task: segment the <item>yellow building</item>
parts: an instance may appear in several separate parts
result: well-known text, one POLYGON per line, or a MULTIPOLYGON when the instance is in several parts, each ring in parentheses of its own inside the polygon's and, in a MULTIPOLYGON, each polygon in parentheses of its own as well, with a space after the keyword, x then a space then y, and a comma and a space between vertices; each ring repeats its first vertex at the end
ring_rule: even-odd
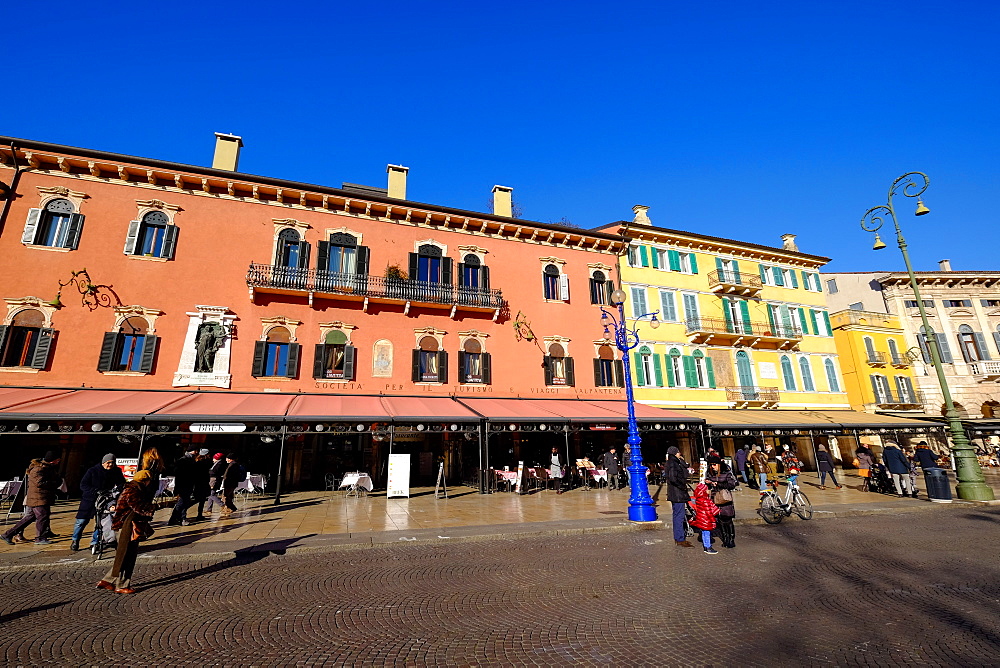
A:
POLYGON ((641 329, 642 345, 631 353, 636 400, 655 406, 698 409, 742 408, 823 409, 849 409, 839 362, 818 270, 829 258, 801 253, 795 247, 793 235, 785 235, 783 249, 652 226, 647 214, 648 207, 635 206, 635 221, 607 226, 631 239, 628 255, 620 260, 620 283, 627 296, 626 316, 641 329), (654 311, 662 325, 656 329, 633 319, 654 311))
POLYGON ((883 411, 922 411, 921 397, 914 390, 915 384, 912 365, 912 355, 906 350, 904 333, 898 318, 891 314, 854 310, 842 310, 831 315, 834 338, 839 354, 845 389, 852 407, 870 412, 883 411))

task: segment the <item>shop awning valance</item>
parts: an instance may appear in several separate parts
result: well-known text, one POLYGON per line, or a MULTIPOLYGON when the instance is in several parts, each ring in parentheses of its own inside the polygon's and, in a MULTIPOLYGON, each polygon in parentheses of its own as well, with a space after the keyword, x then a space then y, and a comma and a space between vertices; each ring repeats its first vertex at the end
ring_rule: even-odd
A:
POLYGON ((155 411, 150 411, 145 421, 214 421, 279 421, 283 420, 289 407, 296 395, 290 394, 261 394, 218 392, 198 392, 188 394, 182 399, 155 411))
POLYGON ((8 409, 41 399, 71 392, 73 390, 59 389, 33 388, 0 388, 0 410, 8 409))
POLYGON ((447 397, 419 397, 388 396, 380 398, 386 410, 391 416, 394 422, 435 421, 443 422, 448 421, 468 422, 480 420, 480 416, 471 410, 461 402, 447 397))
MULTIPOLYGON (((138 420, 151 413, 191 396, 191 392, 167 392, 82 389, 71 391, 64 391, 30 401, 22 402, 0 411, 0 418, 88 420, 101 419, 138 420)), ((20 391, 27 393, 34 391, 30 389, 20 391)))
POLYGON ((900 418, 849 410, 829 411, 804 410, 800 411, 786 410, 709 410, 680 410, 675 412, 689 415, 693 419, 703 420, 710 429, 753 429, 760 430, 783 429, 856 429, 873 428, 904 429, 926 429, 932 427, 944 427, 944 423, 908 418, 900 418))
POLYGON ((318 421, 359 420, 389 421, 392 417, 385 407, 381 397, 373 396, 302 395, 294 397, 286 413, 287 420, 318 421))

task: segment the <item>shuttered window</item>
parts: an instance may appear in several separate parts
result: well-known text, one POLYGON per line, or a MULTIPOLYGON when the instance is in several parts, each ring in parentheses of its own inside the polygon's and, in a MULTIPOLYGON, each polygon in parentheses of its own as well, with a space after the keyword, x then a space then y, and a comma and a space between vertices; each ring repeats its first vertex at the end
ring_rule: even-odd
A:
POLYGON ((105 333, 98 361, 98 372, 125 371, 144 373, 151 373, 159 338, 147 332, 148 324, 142 317, 130 317, 123 322, 118 331, 105 333))
POLYGON ((33 309, 27 309, 16 313, 10 326, 0 326, 0 366, 45 369, 48 365, 55 337, 55 330, 44 326, 44 317, 41 312, 33 309))
POLYGON ((281 377, 296 378, 298 374, 300 344, 291 341, 290 331, 284 327, 274 327, 268 331, 266 340, 256 342, 252 376, 257 377, 281 377))
POLYGON ((84 216, 76 212, 72 203, 68 199, 57 198, 49 201, 43 209, 35 208, 30 209, 26 220, 21 239, 23 244, 74 249, 78 247, 84 221, 84 216))

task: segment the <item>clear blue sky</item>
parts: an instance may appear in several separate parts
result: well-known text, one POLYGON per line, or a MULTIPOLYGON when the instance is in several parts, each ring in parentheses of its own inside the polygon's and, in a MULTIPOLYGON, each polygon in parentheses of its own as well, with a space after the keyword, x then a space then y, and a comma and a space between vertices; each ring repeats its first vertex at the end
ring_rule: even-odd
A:
POLYGON ((384 186, 387 162, 410 166, 409 199, 485 211, 493 184, 511 185, 526 218, 592 227, 632 216, 631 205, 646 204, 656 225, 776 245, 782 232, 798 233, 801 250, 834 258, 827 270, 902 269, 895 245, 876 254, 857 221, 868 207, 884 203, 889 183, 904 171, 924 170, 932 179, 924 200, 933 213, 914 219, 911 199, 897 203, 917 269, 935 269, 937 259, 950 258, 955 269, 1000 269, 997 261, 1000 2, 506 2, 411 2, 338 3, 122 3, 14 2, 4 9, 8 32, 0 50, 7 67, 7 93, 0 109, 1 134, 202 165, 210 164, 215 130, 244 136, 241 171, 334 186, 344 181, 384 186))

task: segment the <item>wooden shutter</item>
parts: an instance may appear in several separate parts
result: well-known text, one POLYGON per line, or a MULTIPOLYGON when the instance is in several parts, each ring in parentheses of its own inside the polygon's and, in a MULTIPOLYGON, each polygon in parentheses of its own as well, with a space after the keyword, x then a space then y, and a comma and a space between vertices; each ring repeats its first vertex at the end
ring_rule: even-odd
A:
POLYGON ((161 251, 161 258, 171 259, 174 258, 177 241, 179 234, 179 228, 175 225, 167 225, 165 229, 163 243, 161 251))
POLYGON ((812 309, 808 310, 810 324, 813 330, 813 334, 818 335, 820 334, 817 320, 816 311, 812 309))
POLYGON ((944 334, 937 333, 936 338, 938 345, 942 363, 953 363, 953 358, 948 344, 944 334))
POLYGON ((330 242, 326 240, 320 240, 317 245, 317 264, 316 269, 320 271, 329 271, 329 258, 330 242))
POLYGON ((299 359, 300 357, 301 345, 297 343, 288 343, 288 353, 285 377, 292 378, 296 378, 298 375, 299 359))
POLYGON ((740 270, 738 261, 734 260, 732 262, 732 270, 734 282, 738 284, 741 284, 740 270))
POLYGON ((466 354, 463 350, 457 353, 457 383, 466 383, 468 379, 466 372, 466 362, 465 358, 466 354))
POLYGON ((983 360, 991 360, 990 354, 986 346, 985 339, 981 332, 973 332, 973 334, 979 354, 983 360))
POLYGON ((769 284, 767 267, 761 263, 759 266, 759 272, 762 283, 765 284, 769 284))
POLYGON ((568 275, 564 273, 560 273, 559 278, 560 300, 567 301, 570 299, 569 288, 569 284, 568 275))
POLYGON ((82 231, 85 216, 83 214, 75 213, 69 215, 69 221, 67 238, 65 247, 71 249, 77 249, 82 231))
POLYGON ((784 283, 783 273, 780 267, 772 267, 772 274, 774 279, 774 283, 776 286, 783 287, 784 283))
POLYGON ((51 328, 42 328, 39 332, 38 340, 34 349, 30 366, 37 369, 45 369, 48 364, 55 335, 55 330, 51 328))
POLYGON ((693 388, 698 386, 698 382, 696 365, 693 357, 685 355, 686 356, 682 356, 682 361, 685 378, 685 386, 693 388))
POLYGON ((448 352, 443 350, 438 352, 438 382, 443 383, 448 383, 448 352))
POLYGON ((825 336, 832 336, 832 328, 828 312, 824 311, 823 310, 822 315, 825 326, 825 336))
MULTIPOLYGON (((799 286, 797 274, 796 270, 790 268, 789 272, 789 276, 791 281, 791 287, 797 289, 799 286)), ((808 287, 805 284, 804 282, 804 287, 808 287)))
POLYGON ((316 344, 314 349, 315 351, 314 355, 313 376, 314 379, 321 379, 325 378, 326 366, 326 344, 316 344))
POLYGON ((416 253, 409 253, 409 272, 408 276, 409 280, 414 281, 418 280, 419 255, 416 253))
POLYGON ((310 265, 310 253, 311 245, 303 240, 300 242, 299 249, 299 262, 298 267, 304 269, 308 269, 310 265))
POLYGON ((591 300, 591 304, 599 304, 603 303, 600 291, 603 286, 596 281, 592 276, 589 281, 591 300))
POLYGON ((594 358, 593 362, 594 372, 594 383, 595 387, 603 387, 601 369, 601 364, 602 360, 599 358, 594 358))
POLYGON ((370 248, 363 246, 358 246, 356 250, 356 274, 366 276, 369 274, 370 256, 370 248))
POLYGON ((442 262, 441 283, 450 286, 453 284, 453 259, 449 257, 443 257, 442 262))
POLYGON ((634 358, 636 385, 639 386, 644 386, 646 383, 644 368, 642 362, 642 355, 637 352, 633 354, 634 358))
POLYGON ((572 357, 565 357, 564 360, 566 372, 566 382, 567 386, 575 386, 575 378, 574 361, 572 357))
POLYGON ((639 246, 640 257, 641 267, 649 267, 648 248, 644 246, 639 246))
POLYGON ((480 266, 480 285, 481 289, 485 291, 490 289, 489 274, 489 266, 480 266))
POLYGON ((727 277, 725 268, 723 263, 722 258, 716 256, 715 259, 718 275, 719 281, 725 281, 727 277))
POLYGON ((743 333, 748 334, 752 332, 752 328, 751 323, 748 303, 745 299, 740 301, 740 311, 744 327, 743 333))
MULTIPOLYGON (((996 331, 994 332, 993 333, 993 337, 999 353, 1000 351, 1000 331, 996 331)), ((0 346, 0 349, 2 349, 2 346, 0 346)))
POLYGON ((876 403, 882 403, 880 389, 875 375, 871 375, 870 380, 872 385, 873 393, 876 403))
POLYGON ((544 382, 545 386, 549 386, 553 384, 553 375, 551 357, 552 356, 546 355, 543 358, 544 382))
POLYGON ((668 259, 668 263, 670 270, 679 272, 681 268, 679 252, 675 250, 667 250, 668 259))
POLYGON ((663 387, 663 377, 660 356, 656 354, 651 354, 651 359, 652 357, 655 382, 656 387, 663 387))
POLYGON ((709 386, 710 388, 714 389, 716 388, 713 361, 711 358, 706 356, 704 359, 709 386))
POLYGON ((776 334, 776 326, 773 309, 770 304, 765 305, 772 334, 776 334))
POLYGON ((465 263, 459 262, 457 265, 458 283, 459 287, 466 287, 465 263))
POLYGON ((492 384, 491 361, 491 356, 487 353, 481 353, 481 360, 483 380, 483 384, 492 384))
POLYGON ((667 387, 675 387, 675 380, 673 370, 673 362, 669 354, 665 354, 663 355, 667 379, 667 387))
POLYGON ((252 377, 263 377, 265 372, 264 369, 266 357, 266 341, 256 341, 254 351, 252 366, 252 377))
POLYGON ((128 255, 134 255, 137 243, 139 230, 142 222, 134 220, 129 223, 123 252, 128 255))
POLYGON ((119 350, 119 338, 124 336, 118 332, 106 332, 104 335, 98 363, 97 367, 97 371, 102 372, 112 371, 116 350, 119 350))
POLYGON ((42 214, 42 210, 38 208, 30 208, 28 213, 22 235, 21 243, 26 244, 34 244, 37 227, 42 214))
POLYGON ((697 258, 695 253, 692 252, 688 254, 691 271, 692 274, 698 274, 699 272, 698 267, 697 258))
POLYGON ((151 373, 155 359, 159 337, 147 334, 144 338, 142 354, 140 364, 140 372, 147 373, 151 373))
POLYGON ((657 249, 653 247, 650 247, 651 263, 653 268, 660 268, 659 261, 659 253, 657 249))
POLYGON ((2 362, 5 350, 5 346, 9 331, 9 327, 5 325, 0 325, 0 362, 2 362))
MULTIPOLYGON (((809 322, 807 318, 807 310, 803 307, 798 307, 799 314, 799 318, 803 335, 807 335, 810 333, 809 322)), ((816 334, 815 327, 815 323, 813 326, 813 334, 816 334)))
POLYGON ((356 348, 351 345, 345 345, 344 352, 344 380, 355 380, 356 358, 356 348))
POLYGON ((622 360, 613 360, 614 385, 618 387, 624 387, 624 365, 622 360))
POLYGON ((411 377, 413 382, 421 382, 420 363, 420 352, 422 351, 418 348, 412 351, 412 362, 411 377))

